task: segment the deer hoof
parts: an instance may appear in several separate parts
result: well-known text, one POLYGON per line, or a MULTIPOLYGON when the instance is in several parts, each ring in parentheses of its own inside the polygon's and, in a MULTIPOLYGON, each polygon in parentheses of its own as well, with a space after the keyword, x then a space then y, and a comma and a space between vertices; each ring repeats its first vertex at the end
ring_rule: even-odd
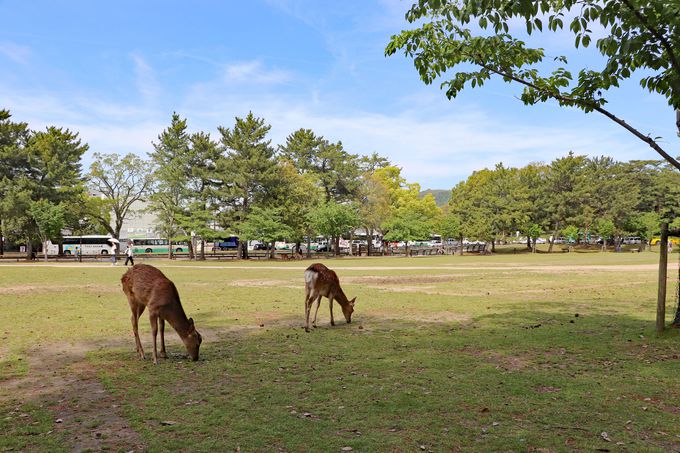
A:
POLYGON ((335 323, 332 321, 330 324, 333 326, 335 326, 335 323))
POLYGON ((305 327, 305 330, 308 334, 310 331, 311 330, 307 327, 305 327))
POLYGON ((168 356, 166 352, 161 352, 159 355, 161 358, 166 359, 168 358, 168 356))

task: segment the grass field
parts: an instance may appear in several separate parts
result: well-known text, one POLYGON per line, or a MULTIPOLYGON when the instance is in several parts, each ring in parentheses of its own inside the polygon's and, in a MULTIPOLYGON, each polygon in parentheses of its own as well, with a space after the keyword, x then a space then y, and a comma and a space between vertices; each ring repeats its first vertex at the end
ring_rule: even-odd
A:
MULTIPOLYGON (((166 333, 170 358, 156 366, 135 356, 128 304, 119 285, 124 268, 100 264, 0 265, 0 335, 0 450, 39 451, 465 451, 680 451, 680 334, 673 329, 659 339, 654 333, 658 254, 648 253, 587 253, 451 257, 343 259, 324 262, 338 273, 348 297, 359 296, 352 324, 329 325, 328 302, 322 301, 319 328, 304 333, 303 270, 310 262, 263 262, 199 263, 153 260, 177 285, 185 308, 204 338, 199 362, 186 361, 182 343, 171 328, 166 333)), ((139 326, 148 358, 152 348, 146 313, 139 326)), ((674 253, 670 270, 670 293, 676 289, 677 259, 674 253)), ((343 318, 336 307, 336 322, 343 318)))

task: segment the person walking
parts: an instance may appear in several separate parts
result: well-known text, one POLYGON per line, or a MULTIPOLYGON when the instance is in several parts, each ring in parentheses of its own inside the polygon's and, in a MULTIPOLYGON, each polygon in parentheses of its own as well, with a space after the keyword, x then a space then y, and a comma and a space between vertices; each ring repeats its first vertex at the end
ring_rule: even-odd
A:
POLYGON ((125 252, 126 258, 125 262, 125 266, 128 266, 128 260, 133 267, 134 265, 133 251, 130 243, 128 243, 125 252))
POLYGON ((112 242, 111 243, 110 249, 111 261, 111 265, 114 266, 116 265, 116 244, 112 242))

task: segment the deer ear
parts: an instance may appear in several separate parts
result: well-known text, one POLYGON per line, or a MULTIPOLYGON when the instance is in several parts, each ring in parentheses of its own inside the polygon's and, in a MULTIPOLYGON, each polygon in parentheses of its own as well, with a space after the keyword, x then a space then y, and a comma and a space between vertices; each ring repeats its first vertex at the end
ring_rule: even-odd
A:
POLYGON ((350 304, 353 306, 355 306, 356 301, 356 297, 354 298, 350 301, 350 304))
POLYGON ((194 325, 194 321, 193 318, 189 318, 189 322, 192 326, 194 325))

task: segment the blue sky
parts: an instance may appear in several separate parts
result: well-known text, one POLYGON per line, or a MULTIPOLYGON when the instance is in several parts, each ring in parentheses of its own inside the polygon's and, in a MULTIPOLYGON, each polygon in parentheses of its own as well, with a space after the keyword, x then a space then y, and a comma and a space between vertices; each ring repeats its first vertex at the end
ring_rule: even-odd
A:
MULTIPOLYGON (((409 26, 403 17, 411 1, 389 0, 260 0, 238 1, 200 0, 192 1, 162 0, 101 2, 89 0, 0 0, 0 108, 9 108, 15 120, 28 122, 35 130, 52 124, 76 130, 92 149, 85 160, 88 165, 93 151, 146 154, 159 133, 169 124, 173 110, 188 119, 190 131, 204 130, 218 138, 217 126, 232 127, 235 116, 244 116, 250 111, 271 123, 272 144, 283 144, 287 135, 304 126, 332 141, 342 141, 349 152, 363 154, 377 152, 403 168, 405 178, 426 188, 448 189, 475 170, 501 162, 515 166, 554 159, 571 151, 592 155, 608 154, 619 160, 657 158, 651 148, 600 115, 562 109, 552 102, 527 108, 517 98, 521 88, 495 81, 480 89, 466 91, 454 101, 448 101, 438 86, 424 86, 409 60, 400 55, 384 58, 384 49, 390 36, 409 26)), ((611 96, 610 109, 643 132, 663 137, 662 144, 673 155, 679 154, 672 110, 660 96, 648 94, 630 82, 611 96)), ((539 38, 550 55, 566 54, 596 69, 600 63, 595 52, 573 53, 573 38, 565 33, 539 38)))

